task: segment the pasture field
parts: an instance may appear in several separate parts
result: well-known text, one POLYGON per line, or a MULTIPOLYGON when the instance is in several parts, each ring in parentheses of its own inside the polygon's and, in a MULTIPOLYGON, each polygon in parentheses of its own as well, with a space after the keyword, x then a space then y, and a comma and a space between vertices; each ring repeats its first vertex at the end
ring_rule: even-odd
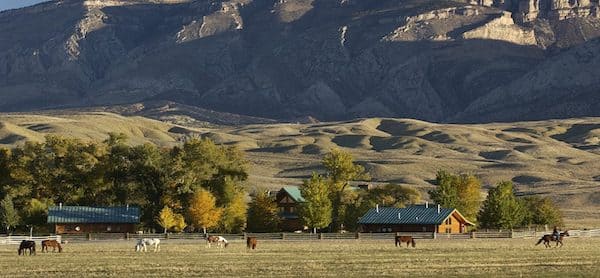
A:
POLYGON ((243 242, 232 242, 227 249, 206 248, 203 241, 163 241, 160 253, 134 253, 134 241, 126 241, 70 243, 64 246, 64 253, 40 253, 39 248, 36 256, 17 256, 17 246, 0 246, 0 276, 5 277, 210 277, 394 277, 405 276, 420 277, 424 276, 469 277, 600 277, 600 238, 567 238, 563 248, 545 248, 541 245, 534 246, 534 239, 417 240, 417 248, 395 247, 392 241, 363 241, 357 240, 296 242, 260 241, 257 250, 248 251, 243 242))

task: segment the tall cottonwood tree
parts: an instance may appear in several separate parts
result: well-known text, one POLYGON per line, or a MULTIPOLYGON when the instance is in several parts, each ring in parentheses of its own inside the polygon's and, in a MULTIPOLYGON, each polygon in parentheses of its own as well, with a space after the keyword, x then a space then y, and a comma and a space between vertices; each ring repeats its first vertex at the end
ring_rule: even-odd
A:
POLYGON ((523 224, 526 216, 526 209, 522 200, 520 200, 515 196, 513 183, 509 181, 504 181, 497 184, 497 186, 489 191, 486 199, 483 203, 481 210, 478 216, 479 225, 484 228, 503 228, 507 229, 517 227, 523 224))
POLYGON ((303 184, 300 188, 300 191, 305 201, 300 204, 299 215, 304 225, 312 228, 316 233, 316 229, 327 227, 331 223, 332 217, 332 203, 329 197, 329 187, 326 183, 323 177, 315 173, 312 176, 309 180, 305 180, 303 184))
POLYGON ((533 196, 523 197, 522 199, 524 203, 526 210, 525 224, 530 225, 541 225, 562 226, 564 222, 562 213, 560 209, 550 198, 546 197, 533 196))
POLYGON ((342 199, 344 192, 350 185, 350 181, 365 180, 370 180, 370 176, 361 165, 355 164, 353 156, 348 152, 337 149, 332 149, 329 153, 324 156, 322 163, 326 170, 326 175, 330 201, 332 206, 331 219, 331 226, 332 230, 336 230, 340 229, 340 224, 343 217, 342 199))
POLYGON ((164 229, 164 233, 166 234, 168 230, 175 226, 177 224, 177 220, 175 214, 169 207, 166 206, 161 210, 156 218, 156 222, 164 229))
POLYGON ((208 191, 204 189, 198 189, 193 195, 190 201, 190 205, 188 210, 188 214, 190 218, 192 224, 203 229, 203 231, 206 235, 207 228, 208 229, 218 226, 220 220, 223 213, 223 209, 216 206, 216 199, 213 194, 208 191))
POLYGON ((0 222, 5 229, 8 235, 10 230, 18 225, 20 218, 15 208, 11 196, 5 196, 0 202, 0 222))
POLYGON ((429 191, 430 198, 436 203, 448 208, 455 208, 470 220, 475 221, 481 205, 481 181, 473 175, 467 174, 452 174, 445 171, 438 171, 435 184, 438 186, 434 189, 429 191))

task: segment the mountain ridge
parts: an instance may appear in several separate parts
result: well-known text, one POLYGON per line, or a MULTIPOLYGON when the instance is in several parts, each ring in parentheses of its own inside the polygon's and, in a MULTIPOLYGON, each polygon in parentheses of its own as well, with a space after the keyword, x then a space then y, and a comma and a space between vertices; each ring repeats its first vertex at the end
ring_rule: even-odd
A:
POLYGON ((320 120, 342 120, 360 117, 406 117, 438 122, 481 122, 600 116, 596 94, 598 74, 593 69, 596 64, 600 23, 595 2, 543 1, 487 1, 435 1, 429 0, 393 1, 307 0, 285 1, 263 0, 152 0, 64 0, 44 3, 23 9, 0 12, 0 111, 19 111, 73 107, 111 106, 156 101, 170 101, 215 111, 279 120, 313 117, 320 120), (571 91, 582 92, 579 97, 568 98, 571 91), (562 71, 564 63, 573 70, 562 71))

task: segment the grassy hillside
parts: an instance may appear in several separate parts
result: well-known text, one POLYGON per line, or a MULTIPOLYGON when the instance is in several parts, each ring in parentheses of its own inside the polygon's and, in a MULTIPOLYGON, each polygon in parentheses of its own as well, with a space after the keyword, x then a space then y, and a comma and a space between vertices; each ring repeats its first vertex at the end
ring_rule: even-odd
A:
POLYGON ((0 146, 14 146, 28 140, 42 140, 45 134, 52 133, 89 140, 104 140, 109 132, 122 132, 129 136, 131 144, 150 142, 162 145, 173 145, 183 136, 206 136, 221 144, 234 145, 246 151, 251 164, 249 186, 275 189, 288 184, 298 184, 313 171, 319 171, 322 154, 335 147, 350 150, 359 162, 369 170, 375 183, 390 182, 417 187, 424 192, 432 186, 429 181, 435 177, 435 172, 440 169, 458 172, 469 172, 478 175, 488 187, 502 180, 513 180, 520 195, 537 194, 554 197, 563 207, 569 224, 581 226, 600 225, 600 127, 600 118, 590 118, 552 121, 467 125, 435 124, 416 120, 376 118, 313 124, 267 124, 232 127, 197 128, 174 125, 139 117, 125 117, 109 113, 56 113, 49 114, 3 114, 0 119, 0 146))

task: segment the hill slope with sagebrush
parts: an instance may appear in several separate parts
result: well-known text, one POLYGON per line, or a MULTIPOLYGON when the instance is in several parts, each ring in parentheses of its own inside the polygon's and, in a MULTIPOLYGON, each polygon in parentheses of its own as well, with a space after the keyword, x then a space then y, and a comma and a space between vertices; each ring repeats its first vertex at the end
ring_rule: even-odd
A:
POLYGON ((0 146, 9 147, 21 144, 28 140, 39 141, 47 134, 55 134, 87 140, 100 141, 106 139, 108 132, 120 132, 127 135, 131 144, 149 143, 170 146, 189 136, 201 136, 210 138, 219 144, 234 145, 245 151, 251 163, 249 186, 274 189, 290 184, 299 184, 314 171, 321 172, 320 163, 321 156, 332 148, 343 148, 352 152, 360 164, 364 165, 374 178, 373 183, 394 183, 414 186, 424 192, 432 187, 431 182, 437 170, 474 173, 484 181, 486 188, 502 180, 510 180, 515 183, 519 195, 538 194, 551 197, 558 201, 565 212, 568 223, 580 225, 600 225, 600 171, 600 118, 593 118, 496 124, 463 125, 437 124, 407 119, 373 118, 349 121, 311 124, 261 124, 232 127, 190 127, 161 122, 141 117, 127 117, 105 112, 55 112, 43 114, 2 114, 0 118, 0 146))

